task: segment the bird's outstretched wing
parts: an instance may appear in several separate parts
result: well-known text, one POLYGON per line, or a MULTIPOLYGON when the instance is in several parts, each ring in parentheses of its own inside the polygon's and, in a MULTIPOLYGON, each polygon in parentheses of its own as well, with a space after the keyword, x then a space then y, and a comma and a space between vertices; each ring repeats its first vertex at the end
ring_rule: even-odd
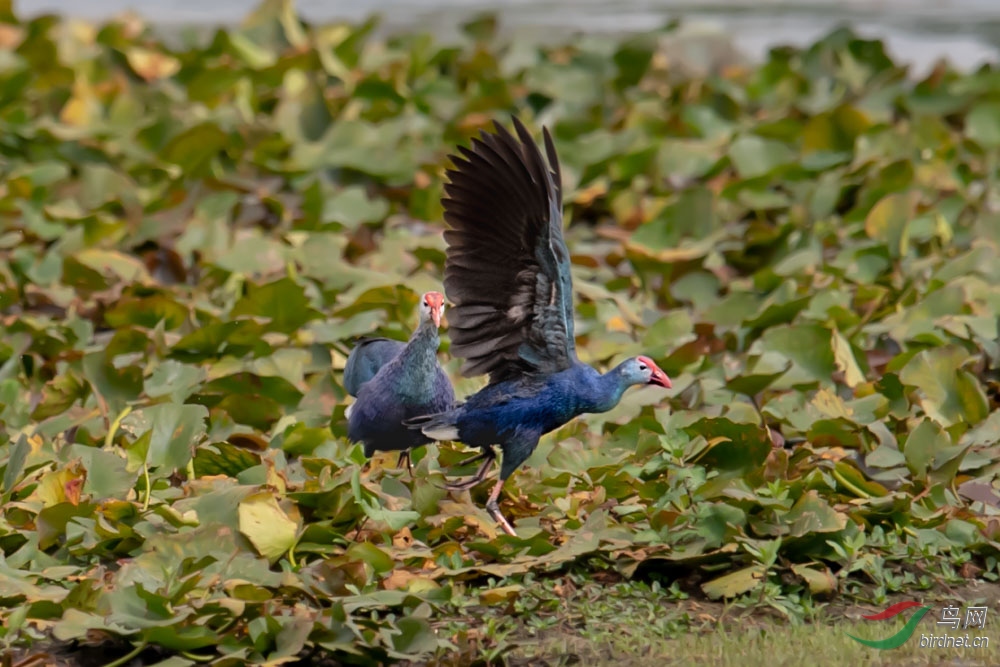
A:
POLYGON ((449 314, 451 353, 466 360, 461 372, 467 376, 490 373, 492 383, 527 374, 549 374, 569 367, 576 361, 570 257, 562 235, 561 173, 550 133, 543 131, 547 163, 525 126, 514 117, 517 139, 497 122, 495 133, 482 132, 469 149, 459 148, 461 156, 451 156, 455 166, 447 172, 450 182, 445 185, 444 218, 451 228, 444 233, 448 245, 444 284, 447 296, 454 305, 449 314))

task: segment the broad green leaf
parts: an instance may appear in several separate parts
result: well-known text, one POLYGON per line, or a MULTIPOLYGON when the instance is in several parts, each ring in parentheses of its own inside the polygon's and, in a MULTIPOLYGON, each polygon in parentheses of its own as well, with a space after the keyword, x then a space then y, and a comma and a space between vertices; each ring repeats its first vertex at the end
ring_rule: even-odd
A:
POLYGON ((976 377, 961 367, 969 360, 969 354, 959 347, 941 347, 922 351, 913 357, 898 375, 903 384, 917 388, 920 393, 920 404, 926 414, 944 427, 963 421, 971 425, 979 424, 989 413, 989 405, 983 388, 976 377))
POLYGON ((898 193, 888 195, 875 204, 869 212, 865 221, 865 229, 869 237, 885 243, 891 256, 896 257, 907 255, 909 245, 909 236, 910 224, 914 214, 916 195, 912 193, 898 193))
POLYGON ((145 459, 148 466, 163 467, 169 470, 183 469, 191 459, 195 448, 205 433, 208 412, 203 405, 183 405, 172 403, 165 403, 141 409, 128 416, 123 424, 127 424, 136 435, 148 434, 148 448, 145 459))
POLYGON ((767 139, 751 134, 745 134, 736 139, 729 147, 729 155, 741 177, 748 179, 766 175, 778 167, 792 162, 794 155, 792 149, 785 144, 775 140, 767 139))
POLYGON ((1000 148, 1000 102, 983 102, 974 106, 969 112, 965 120, 965 128, 967 136, 985 148, 993 149, 1000 148))

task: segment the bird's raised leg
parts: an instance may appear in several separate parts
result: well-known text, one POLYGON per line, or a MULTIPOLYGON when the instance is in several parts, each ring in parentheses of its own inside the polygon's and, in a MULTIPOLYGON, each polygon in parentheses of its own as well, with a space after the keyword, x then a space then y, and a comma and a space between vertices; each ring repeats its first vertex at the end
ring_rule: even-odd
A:
POLYGON ((454 482, 445 484, 447 489, 459 491, 469 489, 477 485, 484 480, 488 472, 489 467, 495 459, 496 455, 492 448, 486 450, 480 455, 466 462, 471 462, 480 458, 485 459, 475 475, 463 482, 454 482))
POLYGON ((406 449, 401 452, 398 459, 397 463, 397 467, 402 467, 405 460, 405 463, 408 471, 411 478, 413 477, 412 465, 411 464, 410 449, 406 449))
POLYGON ((498 498, 505 482, 505 479, 499 479, 495 485, 485 505, 488 512, 506 534, 516 537, 516 532, 500 511, 498 503, 498 498))

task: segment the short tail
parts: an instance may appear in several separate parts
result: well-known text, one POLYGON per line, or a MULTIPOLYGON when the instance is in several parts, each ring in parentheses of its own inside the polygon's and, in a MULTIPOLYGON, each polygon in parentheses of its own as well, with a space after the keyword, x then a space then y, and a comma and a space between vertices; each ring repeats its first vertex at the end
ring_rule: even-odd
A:
POLYGON ((445 412, 435 414, 418 416, 403 421, 403 425, 414 430, 419 430, 427 437, 439 441, 451 441, 459 439, 458 430, 450 413, 445 412))

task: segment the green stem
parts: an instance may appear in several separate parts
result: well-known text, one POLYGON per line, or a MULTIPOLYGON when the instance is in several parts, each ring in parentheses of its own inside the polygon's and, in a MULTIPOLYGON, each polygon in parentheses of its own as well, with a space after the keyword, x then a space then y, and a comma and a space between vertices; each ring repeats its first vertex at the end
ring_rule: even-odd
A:
POLYGON ((209 662, 213 660, 216 656, 208 655, 200 655, 185 651, 180 651, 180 655, 190 660, 197 662, 209 662))
POLYGON ((118 416, 113 420, 105 437, 104 446, 105 449, 110 449, 113 443, 114 437, 122 422, 132 411, 132 406, 126 406, 118 416))
POLYGON ((151 487, 148 469, 148 463, 143 463, 143 476, 145 484, 145 490, 143 506, 143 511, 148 510, 151 493, 151 487))
POLYGON ((103 667, 120 667, 126 664, 141 653, 145 649, 147 645, 145 641, 144 641, 127 654, 114 661, 108 663, 103 667))

